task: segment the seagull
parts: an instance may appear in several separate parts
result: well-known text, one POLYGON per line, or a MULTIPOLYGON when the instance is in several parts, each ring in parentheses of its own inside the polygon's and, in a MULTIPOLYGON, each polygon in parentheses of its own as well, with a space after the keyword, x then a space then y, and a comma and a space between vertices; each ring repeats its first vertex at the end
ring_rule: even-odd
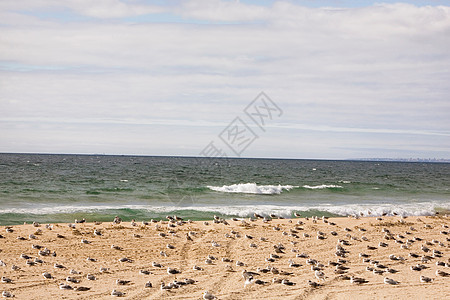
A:
POLYGON ((113 289, 111 293, 112 296, 121 297, 125 295, 125 293, 123 292, 118 291, 114 289, 113 289))
POLYGON ((86 277, 88 280, 96 280, 96 277, 95 276, 91 274, 87 274, 86 277))
POLYGON ((210 300, 217 299, 217 297, 212 294, 208 291, 206 290, 203 294, 203 299, 206 300, 210 300))
POLYGON ((47 272, 43 272, 45 273, 42 273, 42 276, 47 279, 52 279, 53 278, 51 274, 47 272))
POLYGON ((30 266, 34 266, 36 263, 36 262, 29 260, 27 260, 26 264, 30 266))
POLYGON ((320 280, 325 280, 325 275, 322 271, 316 270, 315 272, 315 276, 318 280, 322 279, 320 280))
POLYGON ((27 260, 33 258, 27 255, 22 253, 20 256, 22 258, 27 260))
POLYGON ((67 290, 72 290, 73 288, 73 287, 64 283, 60 283, 59 286, 60 289, 67 290))
POLYGON ((437 271, 436 269, 436 275, 439 276, 445 277, 450 275, 450 273, 448 273, 444 271, 438 269, 437 271))
POLYGON ((132 262, 132 260, 128 258, 124 257, 122 258, 121 259, 120 257, 119 262, 132 262))
POLYGON ((81 286, 77 287, 75 287, 74 290, 77 291, 88 291, 92 288, 81 286))
POLYGON ((109 271, 109 268, 105 267, 100 267, 99 271, 101 272, 99 273, 105 273, 109 271))
POLYGON ((180 271, 173 268, 168 267, 167 269, 167 273, 170 275, 171 274, 177 274, 181 273, 180 271))
POLYGON ((361 284, 369 282, 365 279, 357 277, 351 276, 350 278, 350 282, 356 284, 361 284))
POLYGON ((251 284, 264 285, 268 283, 266 282, 258 279, 254 279, 253 276, 251 276, 245 281, 244 286, 245 286, 249 284, 251 284))
POLYGON ((309 280, 307 281, 309 282, 307 282, 309 286, 314 287, 312 288, 316 288, 320 286, 320 284, 316 282, 309 280))
POLYGON ((281 282, 281 284, 292 286, 296 284, 295 283, 290 281, 287 279, 283 279, 281 282))
POLYGON ((159 263, 153 262, 152 262, 152 266, 155 267, 161 268, 164 266, 159 263))
POLYGON ((420 282, 425 283, 429 283, 433 281, 433 279, 425 276, 423 275, 421 275, 420 278, 420 282))
POLYGON ((69 276, 69 277, 66 278, 66 280, 67 282, 78 283, 81 281, 77 279, 69 276))
POLYGON ((184 280, 185 284, 192 284, 196 283, 196 281, 192 279, 185 278, 184 280))
POLYGON ((123 250, 123 248, 119 246, 113 244, 112 246, 111 244, 111 249, 119 250, 119 251, 123 250))
POLYGON ((399 272, 396 270, 391 268, 387 268, 387 270, 386 271, 393 274, 399 272))
POLYGON ((96 229, 94 231, 94 235, 98 236, 102 236, 103 235, 101 231, 96 229))
POLYGON ((168 290, 172 289, 172 285, 167 285, 167 286, 163 283, 165 282, 161 282, 160 289, 163 290, 168 290))
POLYGON ((225 271, 230 272, 235 272, 232 267, 231 265, 226 265, 225 267, 225 271))
POLYGON ((60 264, 56 263, 55 263, 54 266, 54 268, 64 269, 66 267, 60 264))
POLYGON ((247 271, 248 270, 243 270, 242 273, 242 277, 245 279, 249 279, 247 278, 255 276, 260 275, 259 273, 247 271))
POLYGON ((422 268, 421 267, 416 265, 417 266, 412 266, 409 268, 413 271, 422 271, 422 268))
POLYGON ((384 274, 385 271, 384 270, 374 269, 373 268, 373 273, 376 275, 380 275, 384 274))
POLYGON ((149 281, 145 283, 144 288, 151 288, 152 286, 151 282, 149 281))
POLYGON ((139 274, 145 275, 149 275, 152 274, 150 271, 146 270, 141 270, 140 269, 139 274))
POLYGON ((11 268, 11 270, 16 271, 20 270, 21 268, 15 265, 12 265, 11 268))
POLYGON ((40 264, 44 263, 44 261, 36 257, 34 261, 36 263, 42 263, 40 264))
POLYGON ((88 244, 92 243, 91 242, 85 239, 81 239, 81 243, 88 244))
POLYGON ((422 245, 421 248, 422 251, 426 252, 430 252, 430 249, 424 245, 422 245))
POLYGON ((12 281, 10 278, 6 277, 2 276, 4 277, 1 277, 1 282, 4 283, 11 283, 12 281))
POLYGON ((131 282, 131 281, 124 280, 118 279, 116 281, 117 286, 118 285, 125 285, 131 282))
POLYGON ((399 283, 399 282, 394 280, 387 277, 384 278, 384 283, 387 284, 394 285, 398 285, 399 283))
POLYGON ((2 293, 2 297, 6 298, 10 298, 14 297, 14 295, 8 291, 3 291, 2 293))

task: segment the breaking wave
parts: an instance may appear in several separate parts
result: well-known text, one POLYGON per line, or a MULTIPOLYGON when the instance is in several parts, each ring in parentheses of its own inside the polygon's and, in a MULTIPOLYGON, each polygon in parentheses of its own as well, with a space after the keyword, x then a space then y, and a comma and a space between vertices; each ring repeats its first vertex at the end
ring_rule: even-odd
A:
POLYGON ((343 188, 342 186, 336 185, 331 185, 321 184, 323 185, 312 186, 308 185, 304 185, 301 187, 308 189, 328 189, 339 188, 343 188))
POLYGON ((258 185, 255 183, 241 183, 237 184, 218 186, 206 186, 210 189, 214 191, 228 193, 233 193, 256 194, 262 194, 266 195, 281 194, 284 190, 288 191, 294 188, 298 188, 298 186, 286 185, 258 185))

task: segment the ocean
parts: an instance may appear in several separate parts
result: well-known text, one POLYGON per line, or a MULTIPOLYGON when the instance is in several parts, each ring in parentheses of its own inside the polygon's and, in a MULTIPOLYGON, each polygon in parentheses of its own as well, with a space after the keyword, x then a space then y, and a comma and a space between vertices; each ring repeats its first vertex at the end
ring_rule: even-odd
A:
POLYGON ((295 211, 304 216, 343 216, 369 212, 374 216, 385 214, 414 215, 429 215, 450 210, 450 163, 343 161, 279 159, 209 158, 89 155, 17 154, 0 154, 0 225, 12 225, 35 221, 43 223, 72 222, 77 218, 84 218, 88 221, 112 221, 116 215, 125 220, 141 220, 160 219, 175 214, 187 219, 198 220, 211 219, 215 214, 227 218, 252 216, 254 212, 264 215, 275 214, 285 217, 291 217, 295 211))

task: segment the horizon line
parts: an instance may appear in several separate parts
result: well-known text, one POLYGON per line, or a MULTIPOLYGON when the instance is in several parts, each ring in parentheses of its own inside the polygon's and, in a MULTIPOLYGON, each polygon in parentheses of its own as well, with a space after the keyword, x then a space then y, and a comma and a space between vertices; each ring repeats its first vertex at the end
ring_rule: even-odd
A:
POLYGON ((403 158, 399 157, 395 158, 385 157, 375 158, 377 157, 369 158, 365 157, 359 158, 294 158, 272 157, 226 157, 210 157, 206 156, 184 155, 162 155, 140 154, 122 154, 100 153, 63 153, 41 152, 0 152, 0 155, 8 154, 9 155, 64 155, 71 156, 69 155, 78 156, 111 156, 134 157, 155 157, 178 158, 193 158, 216 159, 256 159, 279 160, 305 160, 328 161, 356 161, 399 162, 411 162, 434 163, 450 163, 450 158, 425 158, 415 157, 403 158))

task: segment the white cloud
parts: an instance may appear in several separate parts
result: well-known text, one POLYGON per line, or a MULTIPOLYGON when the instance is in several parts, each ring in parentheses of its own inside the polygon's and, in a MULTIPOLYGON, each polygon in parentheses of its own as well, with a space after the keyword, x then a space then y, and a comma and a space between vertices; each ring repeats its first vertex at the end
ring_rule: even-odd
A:
MULTIPOLYGON (((329 141, 342 148, 342 143, 332 137, 336 132, 349 134, 362 144, 369 142, 359 134, 382 135, 387 141, 392 136, 417 134, 414 144, 402 139, 412 149, 428 149, 430 155, 444 143, 440 137, 434 141, 424 137, 449 132, 450 54, 450 8, 442 6, 416 6, 405 4, 380 4, 368 7, 340 9, 303 7, 290 2, 277 1, 270 7, 246 4, 234 1, 182 1, 180 6, 150 6, 140 1, 5 1, 0 4, 0 23, 4 24, 0 38, 0 86, 0 131, 7 120, 10 133, 4 144, 13 152, 17 134, 25 119, 38 125, 42 119, 51 120, 47 126, 66 123, 106 125, 112 123, 130 126, 172 126, 179 123, 180 135, 169 130, 176 140, 191 150, 207 140, 207 134, 215 136, 218 127, 232 120, 263 89, 286 111, 279 123, 294 137, 294 129, 301 133, 315 128, 324 135, 310 137, 311 147, 317 146, 317 154, 330 155, 322 140, 328 132, 329 141), (193 23, 124 22, 119 18, 151 14, 163 12, 188 20, 193 23), (55 14, 65 9, 94 19, 67 22, 50 18, 43 19, 28 12, 51 12, 55 14), (190 137, 184 128, 198 126, 190 137), (199 138, 200 126, 208 129, 199 138)), ((279 150, 267 139, 263 148, 270 152, 267 156, 284 156, 275 152, 279 150)), ((174 147, 161 135, 153 137, 162 148, 174 147)), ((129 147, 139 144, 138 138, 129 147)), ((299 154, 304 146, 297 145, 299 154)), ((398 149, 398 145, 386 145, 398 149)))
POLYGON ((258 21, 267 19, 270 15, 270 8, 261 6, 244 4, 238 1, 205 0, 189 0, 183 2, 179 8, 175 8, 175 11, 184 17, 217 22, 233 22, 258 21))

